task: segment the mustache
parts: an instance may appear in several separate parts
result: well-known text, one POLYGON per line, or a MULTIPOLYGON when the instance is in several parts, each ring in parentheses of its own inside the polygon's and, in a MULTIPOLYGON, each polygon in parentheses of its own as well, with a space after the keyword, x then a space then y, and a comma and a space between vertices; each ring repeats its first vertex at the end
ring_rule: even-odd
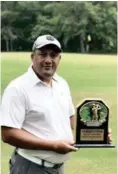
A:
POLYGON ((53 66, 49 66, 45 65, 47 66, 42 66, 45 67, 51 67, 53 66))

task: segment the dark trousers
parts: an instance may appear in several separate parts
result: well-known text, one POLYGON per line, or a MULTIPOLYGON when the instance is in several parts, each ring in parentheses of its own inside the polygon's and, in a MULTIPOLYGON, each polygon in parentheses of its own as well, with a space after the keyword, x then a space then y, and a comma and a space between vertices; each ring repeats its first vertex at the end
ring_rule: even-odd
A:
POLYGON ((14 153, 10 161, 10 174, 64 174, 64 165, 62 165, 59 167, 53 168, 55 167, 47 167, 39 165, 28 160, 24 158, 17 153, 14 153))

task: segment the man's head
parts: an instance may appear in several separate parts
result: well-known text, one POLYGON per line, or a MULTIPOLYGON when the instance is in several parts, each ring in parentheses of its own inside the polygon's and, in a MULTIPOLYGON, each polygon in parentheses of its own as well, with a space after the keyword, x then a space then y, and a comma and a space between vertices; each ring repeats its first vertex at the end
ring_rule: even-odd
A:
POLYGON ((58 66, 59 62, 61 58, 61 54, 60 56, 61 50, 61 46, 57 39, 50 35, 42 35, 44 36, 39 36, 34 43, 33 48, 32 47, 33 52, 31 56, 33 64, 33 68, 36 73, 45 81, 47 79, 51 79, 55 72, 58 66))

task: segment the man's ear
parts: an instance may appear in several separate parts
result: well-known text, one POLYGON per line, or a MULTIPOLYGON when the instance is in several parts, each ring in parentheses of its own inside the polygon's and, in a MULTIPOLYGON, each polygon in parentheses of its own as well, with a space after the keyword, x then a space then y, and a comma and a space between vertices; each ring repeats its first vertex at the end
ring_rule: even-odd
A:
POLYGON ((31 55, 31 59, 32 61, 34 57, 34 53, 32 53, 31 55))
POLYGON ((59 59, 61 60, 61 55, 60 53, 59 59))

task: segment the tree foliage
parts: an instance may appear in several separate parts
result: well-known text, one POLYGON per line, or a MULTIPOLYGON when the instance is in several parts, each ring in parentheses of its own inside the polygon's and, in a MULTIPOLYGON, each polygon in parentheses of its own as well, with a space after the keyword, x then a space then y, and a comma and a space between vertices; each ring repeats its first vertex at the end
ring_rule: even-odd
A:
POLYGON ((74 52, 116 52, 117 48, 117 18, 116 20, 117 3, 114 1, 67 1, 28 1, 11 1, 7 2, 3 1, 1 3, 1 25, 2 23, 1 32, 2 46, 2 50, 8 50, 6 51, 13 50, 22 50, 26 51, 31 50, 32 45, 34 40, 40 35, 45 34, 51 34, 59 39, 63 47, 63 51, 74 52))

